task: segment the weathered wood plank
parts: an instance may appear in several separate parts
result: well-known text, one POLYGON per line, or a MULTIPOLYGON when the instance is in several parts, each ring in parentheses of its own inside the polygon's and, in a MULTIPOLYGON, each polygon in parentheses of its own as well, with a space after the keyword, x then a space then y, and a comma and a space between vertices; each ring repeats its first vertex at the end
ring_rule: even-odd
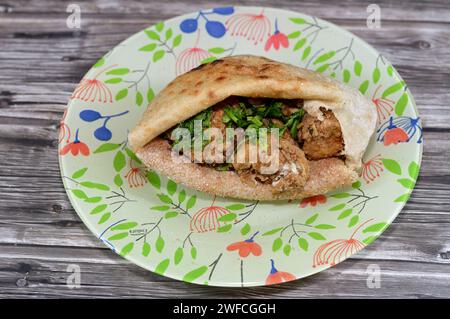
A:
MULTIPOLYGON (((212 8, 220 4, 205 0, 195 0, 187 2, 179 0, 162 3, 146 2, 135 0, 130 1, 120 0, 112 3, 99 0, 93 1, 84 0, 76 2, 81 6, 82 13, 98 15, 113 14, 117 16, 142 14, 155 19, 164 19, 202 9, 212 8)), ((268 1, 264 4, 256 0, 234 0, 222 5, 269 6, 302 12, 327 19, 338 17, 345 17, 355 19, 367 19, 367 6, 373 2, 369 1, 347 0, 338 3, 308 0, 299 2, 286 0, 268 1)), ((395 1, 383 0, 377 2, 381 9, 382 19, 389 20, 424 21, 450 21, 450 9, 446 0, 430 1, 408 0, 395 1)), ((12 15, 19 13, 26 13, 35 16, 65 13, 68 3, 54 0, 36 3, 23 0, 15 1, 9 0, 2 3, 0 11, 12 15)))
MULTIPOLYGON (((48 37, 37 37, 36 34, 45 35, 40 29, 38 34, 29 19, 14 23, 15 19, 0 19, 0 25, 6 32, 7 38, 3 40, 7 49, 0 52, 0 58, 6 66, 0 69, 0 81, 2 88, 0 95, 0 115, 21 117, 31 109, 34 117, 38 112, 44 118, 52 107, 52 102, 58 104, 58 109, 67 103, 68 98, 79 80, 96 59, 122 40, 155 21, 124 18, 119 32, 111 33, 109 26, 111 21, 107 19, 87 18, 81 34, 67 32, 67 28, 58 20, 48 20, 42 21, 43 28, 48 28, 48 37), (9 25, 20 30, 21 38, 13 37, 18 32, 9 25), (29 35, 24 46, 23 34, 29 35), (58 34, 61 33, 61 37, 52 37, 51 34, 58 34), (24 81, 27 85, 23 86, 24 81)), ((387 57, 397 68, 408 84, 417 101, 425 124, 434 128, 450 128, 450 113, 446 102, 450 99, 448 84, 450 80, 450 71, 440 66, 450 64, 448 49, 450 45, 450 30, 446 24, 421 22, 409 23, 392 21, 386 23, 380 31, 368 30, 362 21, 341 20, 334 21, 367 41, 387 57)))
POLYGON ((2 246, 0 252, 0 297, 58 298, 63 297, 86 297, 97 296, 107 298, 117 297, 176 298, 182 297, 187 298, 203 297, 210 298, 249 298, 253 297, 272 298, 314 298, 318 296, 327 297, 384 297, 389 298, 448 297, 450 293, 450 275, 447 264, 427 264, 407 262, 351 259, 332 268, 308 278, 278 286, 236 289, 200 286, 174 281, 151 273, 131 264, 107 251, 83 248, 61 248, 57 247, 47 248, 2 246), (66 284, 68 275, 67 266, 74 263, 81 267, 81 288, 69 289, 66 284), (371 289, 367 287, 367 268, 370 264, 380 266, 380 289, 371 289))

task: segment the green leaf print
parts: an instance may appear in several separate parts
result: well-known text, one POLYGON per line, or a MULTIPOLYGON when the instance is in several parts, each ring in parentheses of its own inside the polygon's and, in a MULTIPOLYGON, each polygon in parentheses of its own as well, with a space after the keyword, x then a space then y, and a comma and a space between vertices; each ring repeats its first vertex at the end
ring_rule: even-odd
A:
POLYGON ((309 232, 308 235, 312 238, 316 240, 326 240, 326 239, 322 234, 315 232, 309 232))
POLYGON ((351 74, 349 70, 348 69, 344 69, 343 74, 343 81, 344 83, 348 83, 350 80, 351 74))
POLYGON ((293 39, 297 38, 301 35, 301 31, 295 31, 291 33, 288 36, 289 39, 293 39))
POLYGON ((346 192, 341 192, 343 193, 338 193, 330 195, 331 197, 335 198, 339 198, 339 199, 343 198, 347 198, 350 197, 350 194, 346 192))
POLYGON ((132 251, 134 247, 134 244, 135 243, 131 242, 129 243, 122 248, 120 252, 120 255, 124 257, 125 256, 131 252, 132 251))
POLYGON ((317 229, 323 229, 325 230, 337 228, 335 226, 328 224, 319 224, 315 226, 313 226, 317 229))
POLYGON ((234 211, 244 209, 246 206, 243 204, 231 204, 233 205, 229 205, 225 207, 228 210, 234 211))
POLYGON ((305 44, 307 40, 306 38, 303 38, 298 41, 296 43, 294 47, 293 51, 297 51, 302 48, 305 44))
POLYGON ((88 181, 82 181, 84 182, 80 182, 80 185, 86 188, 95 189, 106 191, 108 191, 110 190, 109 186, 104 184, 88 181))
POLYGON ((156 238, 155 246, 158 253, 161 253, 163 251, 165 244, 165 243, 164 239, 160 236, 158 236, 157 240, 156 238))
POLYGON ((415 184, 416 183, 412 180, 408 178, 402 178, 397 180, 402 186, 409 189, 413 189, 415 184))
POLYGON ((115 98, 116 100, 117 101, 124 99, 128 94, 128 90, 129 89, 125 88, 121 90, 116 94, 115 98))
POLYGON ((149 104, 153 99, 155 95, 155 94, 152 88, 149 88, 147 92, 147 100, 149 104))
POLYGON ((183 276, 183 281, 190 282, 192 282, 200 277, 205 274, 208 269, 208 267, 206 266, 202 266, 200 267, 195 269, 185 274, 184 278, 183 276))
POLYGON ((331 51, 321 55, 314 60, 313 64, 315 65, 321 63, 322 63, 332 58, 336 53, 335 51, 331 51))
POLYGON ((354 71, 355 75, 360 76, 362 71, 362 63, 359 61, 357 59, 354 63, 354 71))
POLYGON ((151 52, 155 50, 153 49, 156 49, 157 45, 156 43, 151 43, 149 44, 144 46, 139 49, 139 51, 147 52, 151 52))
POLYGON ((409 175, 414 181, 417 180, 419 172, 419 168, 420 168, 418 164, 417 163, 413 161, 414 162, 411 162, 408 168, 408 171, 409 175))
POLYGON ((302 18, 289 18, 293 23, 298 24, 305 24, 306 22, 306 20, 302 18))
POLYGON ((217 232, 222 233, 230 231, 232 228, 232 224, 229 224, 222 226, 217 229, 217 232))
POLYGON ((404 81, 400 81, 400 82, 394 84, 387 88, 382 94, 382 98, 385 98, 400 90, 404 87, 405 83, 404 81))
POLYGON ((349 208, 351 209, 347 209, 342 212, 338 217, 337 219, 339 220, 344 219, 352 214, 353 210, 354 209, 349 208))
POLYGON ((359 221, 359 215, 354 215, 350 220, 348 224, 349 229, 350 228, 356 225, 359 221))
POLYGON ((182 39, 182 35, 180 34, 178 35, 174 38, 172 47, 174 48, 179 46, 181 43, 182 39))
POLYGON ((244 236, 250 232, 251 228, 251 227, 247 222, 241 229, 241 231, 240 231, 243 236, 244 236))
POLYGON ((391 172, 395 174, 400 175, 402 174, 402 172, 400 164, 396 161, 392 159, 382 159, 383 164, 386 169, 391 172))
POLYGON ((225 50, 225 49, 220 47, 215 47, 208 50, 208 51, 213 54, 220 54, 226 51, 225 50))
POLYGON ((109 220, 110 216, 111 218, 111 214, 112 213, 108 212, 104 214, 103 214, 100 219, 98 223, 98 224, 102 224, 109 220))
POLYGON ((303 52, 301 60, 303 61, 308 57, 311 52, 311 46, 308 46, 308 48, 307 46, 303 52))
POLYGON ((165 41, 167 41, 171 39, 173 35, 173 30, 170 28, 166 30, 165 35, 165 41))
POLYGON ((375 84, 377 84, 379 82, 381 75, 380 69, 377 66, 373 71, 372 75, 372 79, 375 84))
POLYGON ((72 193, 78 198, 83 199, 89 198, 88 197, 84 191, 77 189, 72 189, 72 193))
POLYGON ((166 259, 165 259, 158 264, 155 269, 155 273, 160 274, 158 275, 163 275, 164 273, 167 269, 170 263, 170 259, 168 258, 166 259))
POLYGON ((155 31, 151 30, 144 30, 145 33, 149 39, 158 41, 160 40, 160 36, 155 31))
POLYGON ((97 203, 101 201, 102 199, 103 198, 99 196, 95 196, 93 197, 89 197, 84 200, 87 203, 97 203))
POLYGON ((344 203, 340 203, 342 204, 338 204, 330 208, 329 207, 329 211, 337 211, 342 209, 347 205, 344 203))
POLYGON ((384 222, 380 222, 369 226, 365 228, 362 232, 364 233, 373 232, 380 232, 386 228, 387 227, 387 223, 384 222))
POLYGON ((99 213, 103 211, 107 208, 107 204, 103 204, 99 205, 93 208, 90 212, 91 215, 94 215, 99 213))
POLYGON ((314 222, 317 218, 319 214, 317 213, 308 218, 305 222, 306 225, 310 225, 310 224, 314 223, 314 222))
POLYGON ((110 71, 106 72, 106 75, 125 75, 129 73, 131 71, 127 68, 115 68, 117 69, 108 70, 110 71))
POLYGON ((148 242, 144 242, 143 246, 142 247, 142 254, 145 258, 146 257, 150 254, 151 250, 151 247, 149 243, 148 242))
POLYGON ((124 154, 122 151, 118 151, 115 156, 113 162, 113 166, 116 171, 116 172, 120 172, 126 165, 126 159, 124 154))
POLYGON ((283 241, 281 237, 279 237, 275 239, 272 246, 272 251, 275 252, 279 250, 282 246, 283 245, 283 241))
POLYGON ((121 187, 123 185, 123 181, 120 175, 121 174, 116 174, 116 176, 114 178, 114 183, 117 187, 121 187))
POLYGON ((369 82, 370 81, 366 80, 359 86, 359 92, 360 90, 361 94, 365 94, 369 86, 369 82))
POLYGON ((108 236, 108 241, 112 241, 124 239, 124 238, 128 237, 129 233, 127 232, 120 232, 122 233, 115 234, 109 237, 108 236))
POLYGON ((111 229, 112 231, 119 230, 128 230, 133 228, 137 226, 139 224, 135 222, 124 222, 119 224, 118 224, 112 227, 111 229))
POLYGON ((410 194, 408 193, 406 194, 404 194, 400 196, 395 199, 394 198, 394 202, 407 202, 410 196, 410 194))
POLYGON ((101 145, 94 151, 94 154, 106 152, 112 151, 120 147, 121 145, 122 144, 110 143, 105 143, 101 145))
POLYGON ((308 247, 309 245, 307 240, 303 238, 299 238, 298 240, 298 244, 300 248, 306 252, 307 250, 308 252, 308 247))
POLYGON ((190 197, 188 201, 187 200, 186 208, 187 210, 190 209, 195 206, 195 205, 197 198, 195 195, 191 197, 190 197))
POLYGON ((286 244, 283 248, 283 253, 287 256, 289 256, 291 252, 292 248, 289 244, 286 244))
POLYGON ((169 195, 173 195, 176 192, 177 188, 177 184, 173 181, 169 179, 167 183, 167 191, 169 195))
POLYGON ((409 99, 409 97, 407 93, 405 91, 395 105, 394 110, 395 108, 395 114, 399 116, 403 115, 405 109, 408 103, 409 99))
POLYGON ((190 252, 192 259, 194 259, 195 260, 197 256, 197 249, 194 245, 193 248, 192 246, 190 252))
POLYGON ((160 206, 156 206, 150 208, 153 210, 160 211, 166 211, 170 209, 170 206, 164 205, 160 206))
POLYGON ((136 95, 135 101, 138 106, 142 106, 143 102, 143 95, 138 91, 137 90, 136 95))
POLYGON ((235 213, 229 213, 227 214, 226 214, 220 217, 218 220, 222 222, 230 222, 235 220, 237 216, 235 213))
POLYGON ((76 171, 72 174, 72 179, 77 179, 81 177, 85 174, 88 169, 89 168, 85 167, 76 171))
POLYGON ((166 52, 163 50, 159 50, 154 53, 152 59, 154 63, 155 61, 155 63, 160 60, 164 57, 166 52))
POLYGON ((159 32, 161 32, 164 28, 164 22, 159 22, 155 25, 155 29, 159 32))
POLYGON ((186 197, 186 193, 185 190, 183 190, 179 192, 178 196, 178 200, 180 204, 183 203, 186 197))
POLYGON ((147 172, 147 178, 151 185, 156 188, 159 189, 160 189, 161 185, 161 182, 159 177, 155 172, 150 170, 150 171, 147 172))
POLYGON ((172 211, 165 213, 164 218, 167 219, 173 218, 179 215, 179 213, 175 211, 172 211))
POLYGON ((174 264, 177 265, 181 262, 184 254, 183 248, 179 247, 178 247, 175 252, 174 257, 174 264))
POLYGON ((157 194, 158 198, 164 203, 169 204, 173 204, 173 203, 172 199, 167 195, 162 193, 161 194, 157 194))
POLYGON ((261 235, 264 236, 272 235, 279 232, 284 228, 282 227, 278 227, 280 228, 276 228, 266 232, 261 235))

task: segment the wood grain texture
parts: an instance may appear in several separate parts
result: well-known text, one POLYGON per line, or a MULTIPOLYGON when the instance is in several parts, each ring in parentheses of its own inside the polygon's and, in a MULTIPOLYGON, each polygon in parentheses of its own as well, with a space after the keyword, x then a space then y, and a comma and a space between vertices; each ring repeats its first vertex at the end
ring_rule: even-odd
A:
POLYGON ((56 148, 58 123, 72 90, 96 59, 132 34, 158 21, 181 14, 215 6, 211 1, 77 1, 82 10, 82 30, 70 31, 65 25, 67 1, 46 0, 37 2, 20 0, 0 2, 0 298, 27 297, 31 298, 86 297, 163 297, 275 298, 360 297, 415 298, 450 297, 450 68, 450 1, 377 1, 382 11, 382 30, 366 29, 366 6, 374 1, 343 0, 338 3, 321 1, 233 1, 226 4, 264 5, 295 10, 326 19, 354 33, 372 45, 391 61, 406 81, 416 100, 423 122, 425 144, 420 178, 408 204, 389 229, 374 243, 357 255, 333 268, 303 280, 278 286, 238 289, 207 287, 187 284, 156 275, 129 263, 108 249, 87 230, 70 205, 60 179, 56 148), (66 286, 68 264, 78 264, 82 271, 82 288, 70 289, 66 286), (366 284, 367 266, 375 264, 381 268, 381 289, 369 289, 366 284))

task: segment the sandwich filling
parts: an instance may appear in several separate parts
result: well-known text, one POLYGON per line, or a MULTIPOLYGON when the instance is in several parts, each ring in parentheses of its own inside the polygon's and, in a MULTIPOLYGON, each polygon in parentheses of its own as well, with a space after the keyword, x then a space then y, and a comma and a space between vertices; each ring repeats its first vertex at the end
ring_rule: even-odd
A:
POLYGON ((343 158, 344 142, 340 125, 333 112, 324 108, 320 108, 321 116, 315 117, 305 112, 302 99, 284 99, 252 98, 233 96, 212 106, 191 118, 184 121, 165 132, 161 136, 169 141, 173 151, 185 157, 190 161, 222 171, 234 171, 243 182, 255 186, 259 183, 271 185, 274 193, 282 192, 302 188, 309 179, 309 162, 334 157, 343 158), (189 132, 188 138, 175 133, 178 128, 189 132), (200 152, 194 151, 200 148, 200 152))

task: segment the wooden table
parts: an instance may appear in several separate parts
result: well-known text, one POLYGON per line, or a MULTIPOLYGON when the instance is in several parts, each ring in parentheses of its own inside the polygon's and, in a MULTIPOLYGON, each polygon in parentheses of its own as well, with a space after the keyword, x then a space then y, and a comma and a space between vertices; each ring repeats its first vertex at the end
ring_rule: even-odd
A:
MULTIPOLYGON (((160 20, 215 5, 212 1, 96 1, 76 0, 82 10, 82 26, 80 32, 66 28, 66 6, 73 1, 41 1, 5 0, 0 3, 0 298, 21 297, 239 297, 289 298, 296 297, 450 297, 450 26, 450 0, 421 1, 378 1, 381 11, 381 30, 371 30, 366 27, 367 5, 372 2, 345 0, 338 3, 314 0, 290 1, 285 0, 267 1, 264 5, 290 9, 326 19, 354 33, 372 45, 389 59, 403 76, 416 99, 424 127, 424 157, 419 181, 411 199, 393 224, 376 242, 359 254, 331 269, 306 279, 273 287, 234 289, 197 286, 161 277, 131 264, 111 251, 89 232, 70 205, 60 178, 57 151, 57 136, 58 124, 69 97, 76 84, 97 58, 128 36, 160 20), (70 290, 66 284, 68 264, 78 264, 82 271, 82 287, 70 290), (367 289, 367 266, 377 264, 381 270, 381 288, 367 289)), ((263 5, 261 1, 231 1, 235 5, 263 5)))

